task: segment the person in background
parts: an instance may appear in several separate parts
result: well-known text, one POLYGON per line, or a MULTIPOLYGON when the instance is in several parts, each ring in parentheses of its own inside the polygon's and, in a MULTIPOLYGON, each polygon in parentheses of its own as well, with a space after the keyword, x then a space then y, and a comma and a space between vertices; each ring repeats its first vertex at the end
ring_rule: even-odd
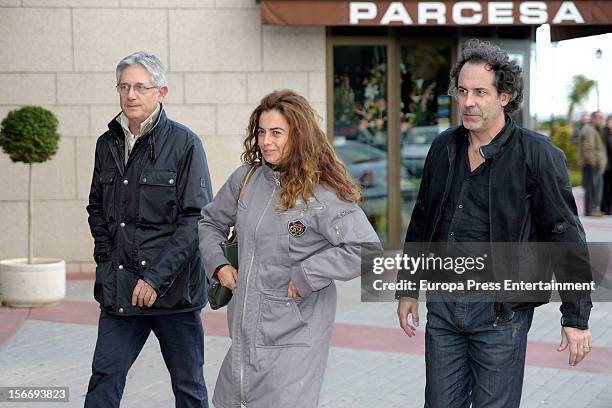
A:
POLYGON ((579 145, 580 137, 580 132, 585 124, 591 123, 590 122, 590 116, 589 112, 585 111, 583 111, 580 116, 578 125, 574 130, 572 137, 572 143, 576 145, 579 145))
POLYGON ((601 211, 608 215, 612 215, 612 114, 606 118, 606 123, 603 129, 603 141, 606 148, 607 156, 607 166, 603 176, 603 193, 602 198, 601 211))
POLYGON ((603 131, 604 117, 602 111, 596 111, 591 114, 591 124, 585 124, 580 132, 579 155, 579 164, 582 168, 582 182, 584 190, 584 205, 585 215, 599 217, 603 215, 600 206, 602 202, 603 188, 603 174, 607 166, 607 154, 602 135, 603 131))

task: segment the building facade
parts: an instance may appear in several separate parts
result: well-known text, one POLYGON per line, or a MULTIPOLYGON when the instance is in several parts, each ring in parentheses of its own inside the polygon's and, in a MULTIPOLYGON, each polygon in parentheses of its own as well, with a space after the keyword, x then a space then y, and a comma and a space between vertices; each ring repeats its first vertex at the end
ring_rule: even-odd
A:
MULTIPOLYGON (((193 129, 204 141, 215 192, 238 164, 249 114, 263 95, 275 89, 291 88, 307 97, 321 114, 322 123, 352 175, 363 185, 365 199, 362 205, 382 238, 392 245, 400 240, 408 221, 428 144, 438 131, 459 122, 454 104, 446 92, 449 71, 464 38, 488 38, 506 46, 528 72, 536 26, 547 22, 558 26, 558 39, 576 36, 575 27, 591 34, 607 31, 610 26, 597 15, 605 1, 497 2, 392 2, 233 0, 0 0, 0 118, 21 105, 40 105, 53 111, 60 121, 60 150, 50 162, 34 166, 34 243, 36 256, 65 258, 70 272, 93 271, 92 246, 85 210, 91 179, 96 138, 106 129, 106 125, 119 111, 114 69, 119 59, 139 49, 157 53, 167 65, 170 91, 165 104, 168 115, 193 129)), ((0 258, 25 257, 27 249, 27 165, 11 162, 6 154, 0 154, 0 258)), ((515 119, 529 125, 528 106, 515 119)))

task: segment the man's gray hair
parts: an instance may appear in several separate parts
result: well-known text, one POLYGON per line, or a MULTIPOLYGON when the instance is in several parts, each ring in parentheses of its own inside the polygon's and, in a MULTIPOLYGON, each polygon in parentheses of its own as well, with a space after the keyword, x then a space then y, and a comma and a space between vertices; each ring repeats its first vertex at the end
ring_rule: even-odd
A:
POLYGON ((119 84, 121 80, 121 72, 127 67, 132 65, 139 64, 145 68, 149 73, 151 77, 152 85, 158 88, 160 88, 167 85, 166 75, 166 69, 158 56, 144 51, 139 51, 123 58, 118 64, 116 68, 116 72, 117 84, 119 84))

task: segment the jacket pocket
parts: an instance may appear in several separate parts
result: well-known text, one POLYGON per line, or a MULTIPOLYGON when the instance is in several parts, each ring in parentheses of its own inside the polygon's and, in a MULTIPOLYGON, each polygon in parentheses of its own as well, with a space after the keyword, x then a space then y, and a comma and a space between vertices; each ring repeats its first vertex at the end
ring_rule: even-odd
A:
POLYGON ((115 218, 115 203, 114 184, 116 173, 113 169, 100 172, 99 181, 101 185, 102 189, 103 196, 102 196, 104 216, 107 222, 113 222, 115 218))
POLYGON ((176 191, 177 173, 173 171, 153 170, 144 170, 139 181, 140 187, 138 221, 145 223, 159 224, 168 223, 172 223, 176 221, 177 213, 177 195, 176 191))
POLYGON ((298 305, 304 299, 277 296, 273 296, 268 294, 262 294, 260 304, 259 315, 257 324, 255 346, 262 348, 297 347, 309 347, 311 344, 311 337, 309 324, 304 319, 298 305))
POLYGON ((96 265, 94 289, 94 298, 103 307, 112 307, 114 304, 114 300, 116 292, 116 284, 114 278, 112 261, 106 261, 96 265))

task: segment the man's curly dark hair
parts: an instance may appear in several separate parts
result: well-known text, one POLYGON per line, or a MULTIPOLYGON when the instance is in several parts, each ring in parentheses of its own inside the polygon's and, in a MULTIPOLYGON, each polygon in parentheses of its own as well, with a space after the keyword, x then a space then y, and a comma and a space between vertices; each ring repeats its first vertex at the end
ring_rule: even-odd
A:
POLYGON ((456 96, 458 89, 458 79, 460 70, 467 62, 476 63, 483 62, 495 72, 495 83, 498 93, 507 93, 511 95, 510 101, 504 108, 505 113, 510 114, 519 109, 523 99, 523 93, 524 85, 522 75, 522 69, 515 60, 510 60, 508 54, 498 46, 487 41, 483 41, 476 39, 470 39, 464 43, 461 57, 450 71, 450 82, 448 92, 450 96, 456 96))

